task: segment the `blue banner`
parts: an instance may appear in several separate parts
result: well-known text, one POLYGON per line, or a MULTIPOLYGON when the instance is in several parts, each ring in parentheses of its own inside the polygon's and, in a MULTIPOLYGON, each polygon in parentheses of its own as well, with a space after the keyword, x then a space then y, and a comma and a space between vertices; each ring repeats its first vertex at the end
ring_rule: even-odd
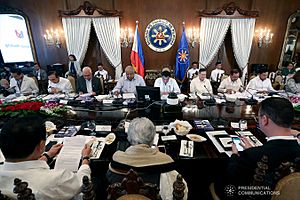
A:
POLYGON ((178 80, 182 81, 184 78, 187 70, 190 64, 190 57, 188 49, 188 43, 186 37, 185 30, 183 29, 182 35, 181 37, 179 46, 177 52, 176 59, 175 76, 178 80))

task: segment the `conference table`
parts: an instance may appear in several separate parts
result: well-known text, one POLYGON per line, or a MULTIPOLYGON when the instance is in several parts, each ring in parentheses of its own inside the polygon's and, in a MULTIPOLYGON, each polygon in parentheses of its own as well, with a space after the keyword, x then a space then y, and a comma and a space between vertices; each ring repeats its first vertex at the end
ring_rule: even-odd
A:
MULTIPOLYGON (((176 135, 177 139, 163 142, 159 136, 158 146, 163 146, 166 153, 172 157, 175 161, 176 170, 181 173, 187 182, 189 189, 189 199, 208 199, 209 194, 208 189, 209 183, 221 176, 225 169, 229 157, 224 153, 220 153, 205 133, 205 131, 197 129, 194 124, 194 120, 208 120, 215 130, 226 130, 227 133, 234 135, 237 129, 231 127, 231 122, 237 122, 241 119, 247 120, 248 129, 263 143, 265 142, 265 137, 258 127, 256 120, 259 105, 246 105, 245 101, 225 102, 214 105, 206 105, 205 102, 199 99, 186 99, 178 105, 173 106, 167 105, 164 101, 149 103, 110 104, 106 105, 101 102, 77 102, 71 99, 68 103, 71 109, 68 114, 61 118, 48 118, 56 125, 58 129, 72 125, 83 125, 88 121, 94 120, 97 125, 111 125, 111 131, 117 136, 115 141, 110 145, 106 145, 101 154, 100 158, 91 160, 92 177, 99 184, 97 193, 100 200, 105 198, 107 185, 105 175, 113 154, 120 146, 119 144, 127 140, 124 126, 124 122, 129 121, 136 117, 148 117, 156 125, 163 125, 168 124, 176 120, 187 120, 193 127, 189 132, 207 138, 206 142, 194 142, 194 150, 193 157, 185 157, 179 155, 181 140, 190 140, 185 136, 177 136, 172 129, 167 135, 176 135)), ((299 129, 300 116, 297 112, 293 128, 299 129)), ((90 135, 90 132, 83 128, 78 131, 78 135, 90 135)), ((96 137, 105 137, 109 132, 101 132, 96 132, 96 137)), ((159 132, 160 137, 165 135, 159 132)))

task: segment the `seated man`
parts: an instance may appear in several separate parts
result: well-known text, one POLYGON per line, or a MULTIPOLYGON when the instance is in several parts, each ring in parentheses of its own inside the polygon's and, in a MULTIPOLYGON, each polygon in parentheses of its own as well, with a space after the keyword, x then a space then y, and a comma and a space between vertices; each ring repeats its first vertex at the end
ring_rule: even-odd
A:
POLYGON ((181 92, 179 87, 175 79, 171 78, 170 79, 171 73, 171 72, 169 68, 168 67, 164 67, 162 70, 162 77, 156 79, 154 85, 154 87, 160 87, 160 91, 162 95, 165 95, 171 93, 179 93, 181 92))
POLYGON ((221 83, 218 89, 218 92, 231 94, 234 93, 238 92, 242 92, 243 88, 243 85, 239 77, 240 75, 240 73, 238 69, 232 69, 230 73, 230 76, 224 79, 221 83))
POLYGON ((16 92, 16 93, 20 93, 25 95, 29 95, 33 93, 36 93, 36 95, 39 91, 39 89, 35 82, 33 78, 28 77, 23 74, 20 69, 12 69, 11 72, 12 79, 10 81, 10 88, 14 88, 16 92))
POLYGON ((0 96, 1 94, 5 97, 11 94, 15 93, 15 89, 14 88, 10 88, 10 85, 7 79, 1 79, 0 82, 0 96))
MULTIPOLYGON (((159 152, 158 148, 151 148, 156 133, 154 124, 150 120, 146 118, 136 118, 131 121, 128 130, 128 134, 127 138, 131 146, 127 148, 125 152, 121 151, 114 152, 114 154, 107 173, 107 178, 110 183, 121 182, 125 175, 128 170, 132 168, 134 170, 138 173, 142 173, 141 176, 144 182, 148 182, 156 184, 160 189, 160 195, 163 200, 169 200, 173 199, 173 184, 176 179, 178 172, 174 168, 174 162, 172 158, 165 153, 159 152)), ((186 186, 184 199, 187 199, 187 194, 188 190, 185 180, 184 182, 186 186)))
POLYGON ((212 88, 210 81, 206 78, 206 69, 200 69, 199 72, 198 78, 196 78, 191 81, 190 88, 190 92, 193 93, 203 94, 204 93, 213 93, 212 88))
POLYGON ((198 62, 193 62, 191 67, 188 71, 188 73, 187 71, 188 78, 190 81, 198 75, 199 71, 199 69, 198 62))
POLYGON ((212 70, 210 80, 213 82, 220 82, 221 78, 221 77, 224 73, 225 72, 222 68, 222 63, 218 61, 218 62, 215 63, 215 68, 216 69, 212 70))
POLYGON ((127 76, 123 76, 118 80, 117 84, 113 90, 114 95, 118 96, 121 93, 133 93, 136 95, 137 95, 136 86, 146 86, 144 79, 139 75, 137 74, 135 74, 134 68, 130 65, 125 68, 125 75, 127 76))
POLYGON ((98 69, 94 74, 94 76, 98 78, 102 77, 104 81, 108 80, 108 73, 103 67, 103 65, 104 64, 100 63, 97 65, 98 69))
POLYGON ((266 68, 263 68, 259 70, 258 75, 250 80, 246 88, 246 90, 248 90, 252 93, 258 92, 262 93, 267 92, 273 92, 275 91, 272 86, 271 82, 269 78, 267 78, 268 76, 268 72, 266 68))
POLYGON ((283 76, 292 77, 296 72, 295 68, 294 67, 293 63, 289 63, 287 67, 283 67, 281 73, 283 76))
POLYGON ((51 170, 45 161, 49 158, 56 156, 62 146, 60 143, 52 147, 47 154, 43 154, 45 148, 46 134, 45 124, 41 118, 36 116, 28 116, 30 117, 16 118, 9 121, 3 127, 0 134, 0 147, 5 159, 3 166, 0 166, 0 190, 5 194, 14 197, 13 190, 14 186, 13 182, 15 178, 19 178, 24 181, 28 182, 29 185, 36 197, 36 199, 56 199, 65 200, 70 199, 79 193, 82 182, 82 177, 86 175, 86 176, 90 177, 91 171, 89 165, 89 157, 91 150, 87 145, 82 151, 83 161, 77 173, 65 170, 51 170))
POLYGON ((292 77, 287 80, 285 88, 286 92, 290 92, 292 93, 299 94, 300 92, 300 72, 299 70, 292 76, 294 77, 292 77))
POLYGON ((83 68, 82 73, 83 75, 78 78, 77 81, 77 91, 80 95, 86 93, 88 93, 92 95, 93 96, 99 95, 101 92, 100 80, 92 75, 92 71, 90 67, 88 66, 87 66, 83 68))
POLYGON ((38 82, 38 86, 40 91, 40 93, 45 94, 43 93, 47 93, 48 80, 47 73, 44 69, 41 68, 39 63, 35 63, 34 65, 34 69, 33 74, 36 78, 38 82))
POLYGON ((59 76, 56 71, 49 71, 48 74, 48 92, 50 93, 54 93, 54 94, 67 92, 68 93, 73 92, 72 86, 69 80, 65 78, 59 76))
POLYGON ((294 119, 294 110, 290 101, 284 98, 272 97, 264 100, 260 103, 260 107, 258 113, 259 128, 264 133, 267 138, 267 142, 263 146, 257 147, 252 147, 247 138, 241 138, 245 150, 238 152, 234 143, 232 146, 232 155, 230 158, 227 170, 227 182, 221 187, 217 187, 221 196, 224 192, 223 186, 231 184, 238 186, 248 186, 252 184, 254 174, 257 167, 257 162, 261 161, 261 160, 264 155, 268 157, 268 172, 274 172, 275 170, 281 163, 286 161, 293 162, 295 158, 300 157, 300 146, 297 141, 296 137, 292 133, 291 126, 294 119))

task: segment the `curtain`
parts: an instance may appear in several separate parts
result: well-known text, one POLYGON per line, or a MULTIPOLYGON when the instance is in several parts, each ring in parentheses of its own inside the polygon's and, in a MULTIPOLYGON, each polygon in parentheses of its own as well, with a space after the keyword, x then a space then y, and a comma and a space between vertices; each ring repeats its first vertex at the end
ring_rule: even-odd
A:
POLYGON ((62 22, 66 40, 66 43, 68 54, 73 54, 76 56, 77 60, 80 64, 81 65, 85 57, 86 52, 88 47, 88 44, 90 36, 91 22, 91 18, 81 18, 77 17, 79 18, 62 18, 62 22))
POLYGON ((231 27, 232 37, 233 49, 235 58, 242 72, 242 81, 244 84, 245 76, 247 74, 248 68, 248 62, 250 54, 252 43, 253 36, 254 32, 255 22, 255 18, 248 18, 244 19, 232 19, 232 23, 231 27))
POLYGON ((203 18, 201 19, 200 40, 199 61, 201 69, 202 68, 206 68, 210 63, 213 59, 217 53, 225 37, 225 36, 230 24, 230 19, 220 18, 203 18))
POLYGON ((94 18, 92 19, 96 34, 99 41, 100 45, 108 60, 113 67, 115 67, 115 75, 116 79, 120 78, 122 74, 121 52, 120 37, 120 28, 119 17, 106 17, 104 18, 94 18))

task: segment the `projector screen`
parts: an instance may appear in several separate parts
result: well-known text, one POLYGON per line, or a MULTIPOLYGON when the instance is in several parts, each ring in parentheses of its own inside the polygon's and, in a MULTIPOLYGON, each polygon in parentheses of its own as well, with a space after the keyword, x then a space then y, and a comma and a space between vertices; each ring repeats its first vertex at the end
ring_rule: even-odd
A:
POLYGON ((0 48, 4 63, 30 62, 34 62, 32 47, 31 46, 25 19, 23 16, 15 14, 0 14, 0 48))

